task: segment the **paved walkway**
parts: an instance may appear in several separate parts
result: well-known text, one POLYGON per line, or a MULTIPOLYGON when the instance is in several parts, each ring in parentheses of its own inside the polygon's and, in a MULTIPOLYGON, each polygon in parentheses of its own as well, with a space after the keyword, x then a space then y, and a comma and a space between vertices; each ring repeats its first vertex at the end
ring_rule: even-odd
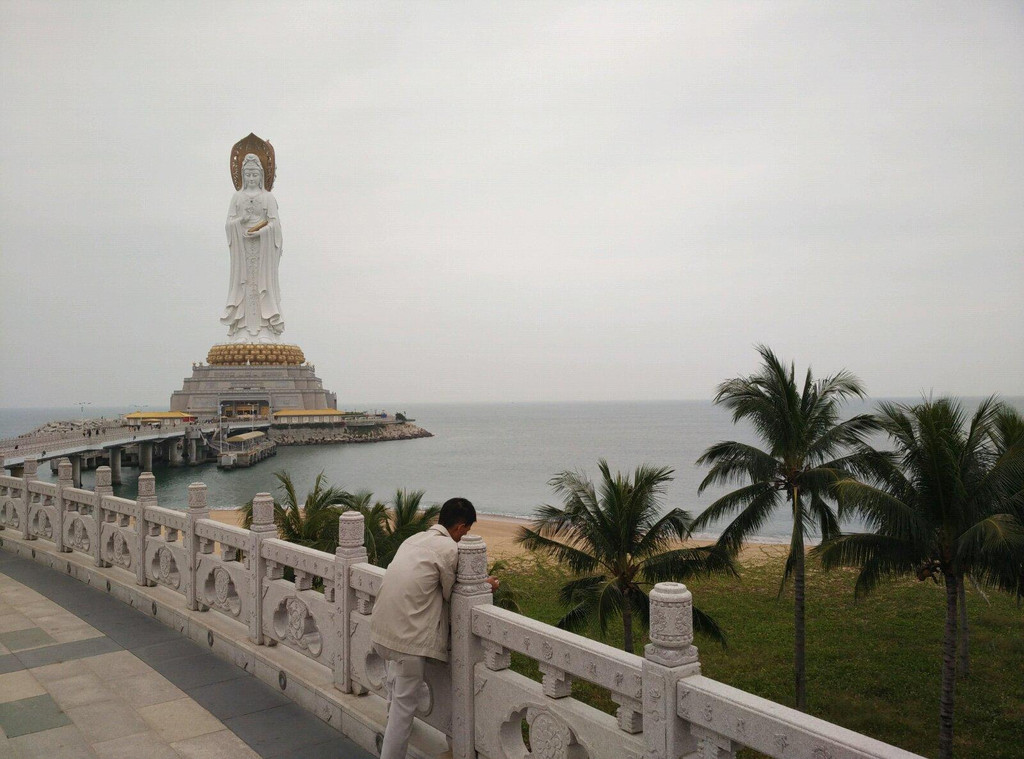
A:
POLYGON ((373 759, 371 755, 258 679, 200 647, 168 627, 108 595, 50 569, 0 550, 0 759, 77 759, 81 757, 244 759, 281 757, 373 759))

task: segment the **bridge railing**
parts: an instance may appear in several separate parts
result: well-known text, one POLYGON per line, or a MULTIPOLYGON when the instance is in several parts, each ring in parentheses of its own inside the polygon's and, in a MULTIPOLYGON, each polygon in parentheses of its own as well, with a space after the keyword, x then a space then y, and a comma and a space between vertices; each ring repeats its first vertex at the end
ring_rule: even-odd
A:
MULTIPOLYGON (((460 543, 457 576, 450 600, 451 646, 447 662, 429 660, 417 717, 450 739, 453 758, 524 759, 528 754, 583 759, 679 758, 726 759, 745 746, 775 758, 910 759, 913 754, 702 676, 693 637, 691 593, 680 583, 659 583, 650 594, 650 640, 642 658, 494 606, 488 583, 486 547, 480 538, 469 534, 460 543), (614 717, 573 698, 572 684, 579 679, 605 689, 618 707, 614 717), (540 683, 511 670, 513 652, 534 660, 541 671, 540 683)), ((78 552, 138 585, 164 585, 181 595, 185 608, 216 614, 257 645, 282 645, 318 664, 323 677, 340 691, 374 699, 385 694, 385 663, 370 641, 370 618, 387 572, 366 562, 363 516, 353 511, 339 515, 339 546, 333 555, 277 539, 272 496, 263 492, 254 498, 251 530, 209 520, 206 485, 190 484, 186 512, 158 507, 152 473, 141 476, 137 501, 112 496, 109 468, 100 467, 95 491, 70 487, 71 463, 61 461, 57 485, 35 481, 36 461, 28 459, 23 478, 0 476, 0 527, 22 540, 51 541, 59 551, 78 552)))

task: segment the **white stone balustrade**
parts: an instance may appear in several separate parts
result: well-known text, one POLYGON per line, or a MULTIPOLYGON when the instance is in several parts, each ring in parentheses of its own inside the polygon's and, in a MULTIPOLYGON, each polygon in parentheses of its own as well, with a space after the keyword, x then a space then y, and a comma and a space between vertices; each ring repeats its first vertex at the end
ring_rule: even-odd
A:
MULTIPOLYGON (((650 593, 650 641, 642 658, 494 606, 487 577, 487 550, 481 538, 470 534, 460 542, 457 579, 450 602, 451 646, 449 662, 429 662, 417 716, 438 736, 429 755, 413 747, 418 758, 442 752, 446 736, 455 759, 556 759, 726 759, 745 746, 777 759, 909 759, 915 755, 702 676, 693 637, 691 592, 680 583, 659 583, 650 593), (613 717, 572 698, 572 684, 579 679, 607 689, 620 708, 613 717), (541 684, 510 670, 512 652, 535 659, 543 676, 541 684)), ((49 541, 57 558, 77 551, 109 578, 123 577, 136 590, 119 596, 185 631, 184 609, 212 622, 202 636, 213 648, 215 627, 265 650, 283 651, 273 669, 243 651, 231 650, 229 657, 254 671, 373 751, 373 732, 383 729, 384 663, 370 645, 369 622, 386 571, 366 563, 363 516, 353 512, 339 515, 339 546, 333 555, 277 539, 272 496, 262 492, 254 498, 250 530, 211 521, 205 484, 192 484, 187 512, 158 507, 153 474, 141 475, 136 501, 112 496, 110 469, 98 468, 95 491, 71 487, 71 463, 60 461, 58 484, 35 481, 36 461, 28 459, 23 477, 0 476, 0 542, 44 549, 49 541), (288 660, 296 679, 313 671, 335 697, 289 682, 288 660), (364 721, 346 721, 338 703, 366 704, 364 721), (137 595, 149 592, 179 605, 158 615, 157 596, 137 595)))

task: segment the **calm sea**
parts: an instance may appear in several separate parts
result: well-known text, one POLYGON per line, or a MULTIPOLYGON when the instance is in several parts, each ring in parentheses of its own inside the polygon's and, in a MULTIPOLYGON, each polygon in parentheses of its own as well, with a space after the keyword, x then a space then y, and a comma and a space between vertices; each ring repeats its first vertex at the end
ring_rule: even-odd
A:
MULTIPOLYGON (((184 509, 187 484, 200 480, 208 485, 210 505, 215 508, 235 508, 260 491, 274 491, 273 471, 289 471, 302 498, 318 473, 323 471, 331 483, 352 490, 369 490, 385 501, 398 488, 426 490, 425 502, 442 502, 451 496, 467 496, 482 513, 526 517, 541 503, 559 504, 547 482, 559 471, 579 468, 596 478, 598 459, 606 458, 613 470, 627 471, 642 463, 672 467, 676 472, 664 502, 666 507, 682 507, 696 516, 723 490, 696 495, 703 472, 693 463, 707 446, 726 438, 754 442, 750 429, 734 425, 726 412, 704 401, 657 402, 456 404, 426 404, 406 409, 415 422, 434 434, 433 438, 351 445, 280 447, 277 456, 249 469, 222 472, 214 465, 155 469, 160 505, 184 509)), ((19 434, 51 420, 80 418, 80 409, 0 409, 0 437, 19 434)), ((763 540, 789 540, 790 522, 782 509, 760 534, 763 540)), ((125 482, 115 490, 119 496, 135 497, 138 469, 124 468, 125 482)), ((132 409, 89 407, 88 416, 114 416, 132 409)), ((86 487, 91 487, 92 472, 82 474, 86 487)), ((41 467, 42 478, 51 478, 49 466, 41 467)), ((848 408, 852 414, 862 409, 859 404, 848 408)))

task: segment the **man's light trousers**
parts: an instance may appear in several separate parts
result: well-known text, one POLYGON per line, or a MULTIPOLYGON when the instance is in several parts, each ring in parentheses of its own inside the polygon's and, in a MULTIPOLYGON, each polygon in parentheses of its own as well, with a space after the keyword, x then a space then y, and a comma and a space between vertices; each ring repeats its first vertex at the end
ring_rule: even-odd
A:
POLYGON ((407 751, 415 713, 420 700, 421 692, 424 687, 425 657, 396 652, 379 645, 374 648, 387 662, 387 675, 386 686, 390 701, 385 731, 379 759, 406 759, 407 751))

